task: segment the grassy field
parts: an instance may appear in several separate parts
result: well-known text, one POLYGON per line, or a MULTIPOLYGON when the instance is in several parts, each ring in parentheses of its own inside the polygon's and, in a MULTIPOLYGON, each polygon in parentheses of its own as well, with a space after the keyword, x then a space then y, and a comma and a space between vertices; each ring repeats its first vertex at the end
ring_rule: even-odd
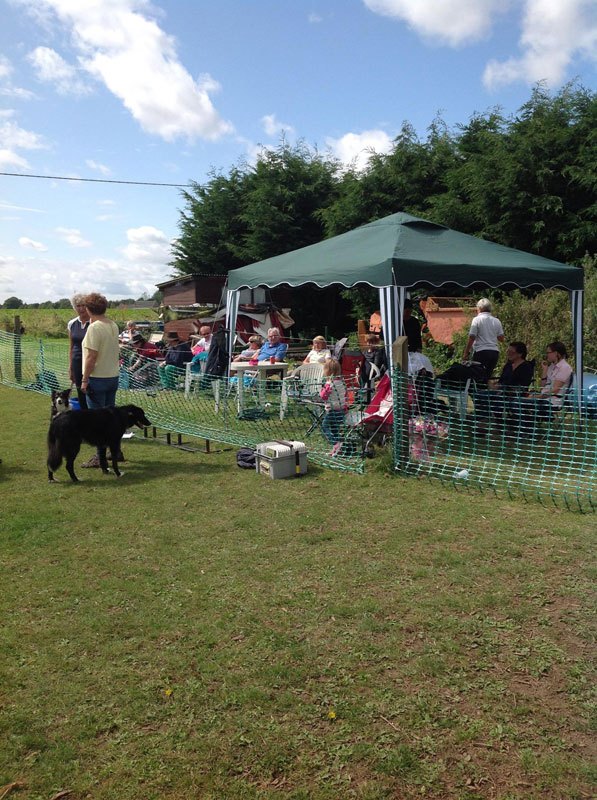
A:
MULTIPOLYGON (((19 316, 24 327, 26 335, 44 338, 67 338, 67 332, 66 328, 68 321, 74 317, 75 313, 71 308, 66 309, 32 309, 0 310, 0 329, 13 332, 15 316, 19 316)), ((122 309, 112 308, 107 310, 107 316, 117 322, 122 329, 128 319, 139 321, 158 321, 158 316, 156 311, 152 309, 122 309)))
POLYGON ((3 423, 0 474, 1 637, 0 788, 15 783, 10 797, 45 800, 67 791, 69 800, 162 800, 262 798, 383 800, 422 797, 467 800, 577 800, 593 796, 594 742, 591 649, 593 643, 594 517, 456 492, 423 480, 394 478, 377 468, 361 476, 311 469, 301 480, 273 481, 236 468, 234 451, 206 455, 180 451, 140 437, 125 443, 125 475, 121 480, 80 469, 81 485, 70 485, 61 469, 57 486, 46 483, 44 442, 50 408, 46 397, 0 386, 3 423))

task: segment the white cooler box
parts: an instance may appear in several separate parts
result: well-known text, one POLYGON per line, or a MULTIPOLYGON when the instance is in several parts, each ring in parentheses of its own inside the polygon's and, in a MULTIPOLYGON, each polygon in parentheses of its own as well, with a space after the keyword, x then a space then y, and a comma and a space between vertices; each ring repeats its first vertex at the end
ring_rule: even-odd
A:
POLYGON ((274 479, 295 477, 307 473, 307 450, 304 442, 280 440, 258 444, 256 451, 256 472, 266 475, 274 479))

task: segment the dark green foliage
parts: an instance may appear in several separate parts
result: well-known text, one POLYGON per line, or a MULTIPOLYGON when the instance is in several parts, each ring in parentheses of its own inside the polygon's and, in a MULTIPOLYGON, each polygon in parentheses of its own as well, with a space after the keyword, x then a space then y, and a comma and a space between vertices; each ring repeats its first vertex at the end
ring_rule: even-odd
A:
POLYGON ((595 199, 597 152, 597 95, 572 83, 553 96, 541 85, 536 86, 528 102, 512 117, 505 117, 498 108, 477 114, 451 132, 441 118, 433 119, 424 142, 406 122, 388 154, 373 154, 364 172, 340 171, 338 163, 315 152, 302 143, 292 146, 282 140, 277 149, 263 152, 254 166, 240 163, 228 175, 213 172, 206 185, 192 184, 193 190, 184 192, 185 208, 181 214, 180 235, 174 247, 172 264, 179 275, 200 272, 224 274, 230 269, 319 241, 399 210, 432 218, 456 229, 558 260, 579 263, 585 254, 597 251, 597 206, 595 199))
POLYGON ((234 167, 228 176, 213 173, 205 187, 192 182, 192 190, 183 192, 186 206, 179 223, 180 235, 174 246, 172 264, 177 274, 225 274, 231 269, 319 241, 326 236, 319 212, 334 199, 337 185, 337 164, 312 151, 303 144, 292 146, 282 141, 277 149, 263 151, 255 166, 243 164, 234 167))
POLYGON ((243 204, 245 173, 241 168, 233 168, 227 177, 213 172, 206 186, 192 182, 192 190, 182 192, 186 207, 179 222, 180 234, 174 245, 172 265, 178 274, 222 274, 245 263, 240 255, 246 227, 241 217, 243 204))
MULTIPOLYGON (((474 114, 468 122, 450 131, 441 118, 433 119, 424 142, 406 122, 388 154, 373 154, 364 171, 341 171, 337 162, 316 153, 303 144, 292 146, 283 141, 274 151, 264 151, 254 166, 239 164, 226 176, 214 172, 205 186, 193 184, 193 190, 183 193, 185 208, 181 214, 179 238, 174 247, 172 264, 177 274, 202 273, 224 274, 234 268, 316 242, 400 210, 432 219, 461 231, 567 263, 580 264, 586 254, 597 253, 597 94, 571 83, 552 96, 540 83, 516 115, 507 118, 498 108, 474 114)), ((570 338, 565 296, 557 293, 558 301, 536 299, 538 315, 566 340, 570 338)), ((597 363, 597 346, 594 342, 595 290, 587 288, 587 336, 588 362, 597 363)), ((366 317, 377 301, 360 291, 342 295, 344 300, 353 304, 352 317, 366 317)), ((523 319, 527 311, 503 308, 506 316, 523 319)), ((303 312, 310 302, 297 295, 295 310, 303 312)), ((542 349, 547 330, 538 338, 532 333, 532 345, 542 349)), ((594 266, 588 266, 587 279, 594 282, 594 266)), ((301 326, 317 325, 296 315, 301 326)), ((516 293, 510 303, 522 300, 516 293)))
POLYGON ((3 305, 3 308, 8 309, 17 309, 23 307, 23 301, 19 298, 15 296, 10 296, 12 297, 7 298, 3 305))

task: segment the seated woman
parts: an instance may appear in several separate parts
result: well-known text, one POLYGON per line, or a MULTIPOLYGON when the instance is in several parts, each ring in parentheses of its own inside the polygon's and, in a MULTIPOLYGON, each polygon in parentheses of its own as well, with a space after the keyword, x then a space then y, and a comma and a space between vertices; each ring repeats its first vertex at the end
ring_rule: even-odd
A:
POLYGON ((475 411, 479 417, 484 418, 504 413, 507 401, 516 405, 520 397, 526 394, 533 379, 535 362, 527 360, 527 347, 525 343, 518 341, 509 343, 506 353, 507 360, 497 381, 489 383, 488 390, 477 391, 474 396, 475 411))
POLYGON ((534 419, 548 417, 555 411, 562 408, 566 392, 571 384, 573 371, 567 360, 567 351, 565 346, 562 342, 554 341, 547 345, 546 355, 548 360, 542 362, 541 389, 539 393, 534 393, 520 400, 520 411, 521 423, 528 427, 534 419))
POLYGON ((332 357, 331 352, 327 346, 326 340, 323 336, 319 335, 312 340, 312 348, 301 364, 307 364, 318 363, 323 364, 328 359, 332 357))
POLYGON ((314 364, 319 364, 323 365, 328 359, 332 358, 331 352, 327 346, 327 343, 324 337, 319 335, 314 338, 312 342, 312 348, 300 365, 290 372, 287 379, 294 378, 299 378, 301 374, 301 367, 305 365, 314 364))
POLYGON ((158 355, 158 349, 155 344, 146 340, 141 334, 137 333, 132 336, 130 344, 133 354, 130 365, 128 369, 130 377, 137 383, 141 383, 145 384, 154 382, 157 377, 156 369, 147 369, 148 362, 155 361, 158 355))
POLYGON ((254 335, 249 338, 248 347, 245 349, 238 355, 233 358, 233 361, 249 361, 257 359, 262 345, 262 338, 258 335, 254 335))
MULTIPOLYGON (((262 338, 258 335, 254 335, 249 338, 248 347, 239 354, 233 358, 233 361, 247 361, 252 362, 256 365, 258 362, 259 352, 262 345, 262 338)), ((246 387, 253 385, 255 381, 254 375, 245 374, 243 377, 243 385, 246 387)), ((229 382, 232 387, 237 383, 238 379, 237 377, 231 377, 229 382)))

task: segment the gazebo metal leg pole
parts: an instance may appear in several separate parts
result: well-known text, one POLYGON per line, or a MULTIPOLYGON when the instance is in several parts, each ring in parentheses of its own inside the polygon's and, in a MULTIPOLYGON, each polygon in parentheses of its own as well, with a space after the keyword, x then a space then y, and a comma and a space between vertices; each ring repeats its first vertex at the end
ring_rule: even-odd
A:
POLYGON ((236 323, 238 312, 240 294, 239 290, 227 290, 226 295, 226 321, 225 321, 227 336, 227 346, 229 357, 228 369, 227 372, 228 378, 230 378, 230 366, 233 356, 235 337, 236 323))
POLYGON ((574 340, 575 364, 577 395, 577 403, 579 414, 582 410, 583 392, 583 312, 584 290, 575 290, 571 292, 571 302, 574 340))

